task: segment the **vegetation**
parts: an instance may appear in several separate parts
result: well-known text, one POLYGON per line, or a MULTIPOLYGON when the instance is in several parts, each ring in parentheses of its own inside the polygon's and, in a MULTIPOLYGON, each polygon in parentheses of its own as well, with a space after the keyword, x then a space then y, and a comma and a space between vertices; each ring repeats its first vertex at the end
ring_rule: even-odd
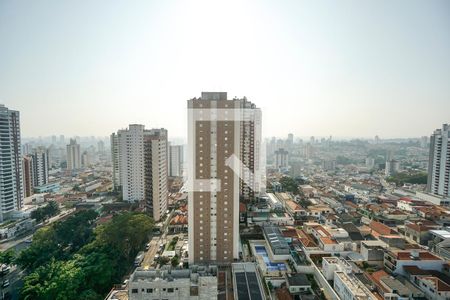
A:
POLYGON ((49 201, 49 202, 46 206, 37 208, 37 209, 31 212, 31 218, 35 219, 37 223, 39 223, 48 219, 58 214, 60 211, 59 205, 54 201, 49 201))
POLYGON ((405 173, 399 173, 389 177, 387 179, 388 182, 392 182, 396 184, 398 186, 402 186, 406 183, 415 184, 426 184, 427 182, 427 173, 421 172, 419 173, 415 173, 411 174, 405 173))
POLYGON ((0 252, 0 264, 8 264, 8 265, 15 261, 15 252, 11 249, 4 252, 0 252))
POLYGON ((178 255, 175 255, 171 260, 171 264, 174 268, 175 267, 179 264, 180 260, 178 255))
POLYGON ((153 226, 152 218, 140 213, 126 212, 115 216, 110 222, 97 226, 94 230, 94 224, 97 214, 92 211, 82 211, 63 221, 57 222, 41 229, 35 234, 31 246, 20 253, 17 262, 20 266, 29 270, 29 274, 24 279, 24 285, 21 291, 21 299, 103 299, 113 284, 119 282, 132 264, 135 257, 147 241, 153 226))
POLYGON ((175 250, 175 247, 178 241, 178 236, 175 236, 167 246, 166 250, 168 251, 172 251, 175 250))
POLYGON ((293 178, 291 177, 285 176, 280 179, 280 183, 282 187, 283 191, 289 192, 295 194, 295 195, 299 194, 298 186, 298 182, 293 178))

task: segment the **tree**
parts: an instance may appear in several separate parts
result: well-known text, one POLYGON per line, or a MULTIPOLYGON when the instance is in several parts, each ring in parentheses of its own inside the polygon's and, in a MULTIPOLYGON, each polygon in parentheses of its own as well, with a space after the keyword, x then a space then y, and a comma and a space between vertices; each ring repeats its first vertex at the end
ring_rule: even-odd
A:
POLYGON ((284 191, 290 192, 296 195, 299 193, 298 186, 298 182, 297 184, 296 180, 291 177, 287 176, 285 176, 280 179, 280 183, 284 191))
POLYGON ((174 267, 178 266, 180 260, 178 255, 175 255, 171 260, 171 265, 174 267))
POLYGON ((53 224, 39 229, 34 235, 33 242, 29 248, 22 251, 19 255, 16 262, 24 268, 31 268, 32 270, 49 262, 53 258, 59 260, 70 257, 70 255, 90 241, 93 236, 93 222, 98 214, 92 211, 81 211, 69 217, 65 220, 56 222, 53 224))
POLYGON ((10 249, 4 252, 0 252, 0 263, 2 264, 6 264, 8 265, 14 262, 16 256, 14 251, 10 249))
POLYGON ((31 212, 30 216, 34 219, 39 223, 42 221, 47 219, 58 214, 60 211, 59 205, 54 201, 49 201, 47 205, 43 207, 40 207, 35 210, 31 212))
POLYGON ((83 274, 80 268, 76 266, 74 261, 61 262, 61 261, 52 260, 50 263, 39 267, 32 273, 24 278, 24 285, 21 291, 21 296, 24 300, 33 299, 54 299, 58 300, 69 299, 78 299, 78 291, 83 283, 83 274))
POLYGON ((128 212, 114 216, 112 220, 99 226, 92 231, 97 214, 91 211, 83 211, 72 216, 67 219, 42 228, 36 233, 32 245, 21 253, 18 259, 21 266, 29 268, 30 272, 24 279, 24 284, 21 294, 23 299, 85 299, 89 300, 102 299, 114 283, 118 282, 128 270, 136 254, 143 246, 152 230, 153 221, 147 214, 128 212))

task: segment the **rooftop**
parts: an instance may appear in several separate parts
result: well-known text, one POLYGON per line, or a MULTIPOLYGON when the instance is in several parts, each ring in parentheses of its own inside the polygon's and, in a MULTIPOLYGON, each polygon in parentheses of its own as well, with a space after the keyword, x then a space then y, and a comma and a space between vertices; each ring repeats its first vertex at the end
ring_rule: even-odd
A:
POLYGON ((287 277, 289 286, 310 286, 311 284, 306 275, 302 273, 298 273, 296 274, 288 275, 287 277))
POLYGON ((389 253, 392 253, 397 260, 441 260, 440 258, 427 251, 417 251, 417 258, 413 258, 413 252, 409 251, 392 251, 389 253))
POLYGON ((270 245, 273 250, 278 249, 289 249, 289 246, 279 228, 275 226, 264 226, 263 229, 266 238, 270 245))

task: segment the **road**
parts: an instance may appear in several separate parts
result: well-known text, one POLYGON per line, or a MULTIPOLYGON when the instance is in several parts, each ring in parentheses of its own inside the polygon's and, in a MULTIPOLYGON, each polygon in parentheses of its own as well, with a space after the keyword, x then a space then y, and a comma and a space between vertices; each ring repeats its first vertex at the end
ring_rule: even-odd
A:
MULTIPOLYGON (((27 236, 5 242, 0 244, 0 251, 3 252, 17 245, 23 243, 26 239, 31 239, 34 233, 32 233, 28 235, 27 236)), ((61 213, 49 219, 46 223, 42 224, 42 226, 46 226, 52 223, 68 216, 74 212, 75 212, 75 209, 70 209, 68 210, 62 211, 61 213)))
POLYGON ((161 232, 162 232, 161 236, 153 237, 150 241, 150 246, 149 250, 145 253, 144 259, 141 265, 143 267, 147 269, 151 267, 152 263, 154 262, 154 258, 159 249, 159 245, 162 243, 165 244, 166 242, 166 238, 168 231, 168 225, 173 216, 174 211, 172 210, 169 214, 164 222, 161 232))
MULTIPOLYGON (((0 299, 4 299, 5 293, 10 293, 8 294, 12 297, 8 299, 19 300, 19 292, 23 285, 23 274, 25 272, 16 266, 12 266, 10 272, 0 278, 0 299), (10 284, 7 288, 2 288, 1 285, 5 279, 9 279, 10 284)), ((12 249, 16 252, 16 256, 20 252, 28 248, 32 244, 30 243, 24 242, 32 238, 33 234, 30 234, 24 237, 3 243, 0 246, 0 251, 4 251, 12 249)), ((45 226, 66 217, 71 214, 76 210, 74 209, 70 209, 62 212, 56 216, 51 218, 43 225, 45 226)))
MULTIPOLYGON (((10 283, 9 287, 3 288, 0 287, 0 299, 3 299, 3 295, 8 292, 11 296, 10 300, 11 299, 15 300, 19 299, 19 292, 23 285, 23 279, 22 281, 24 271, 16 266, 12 266, 11 271, 7 274, 1 277, 0 285, 4 280, 8 279, 10 283)), ((21 242, 16 245, 12 247, 12 248, 17 254, 22 251, 26 249, 30 246, 30 243, 21 242)))

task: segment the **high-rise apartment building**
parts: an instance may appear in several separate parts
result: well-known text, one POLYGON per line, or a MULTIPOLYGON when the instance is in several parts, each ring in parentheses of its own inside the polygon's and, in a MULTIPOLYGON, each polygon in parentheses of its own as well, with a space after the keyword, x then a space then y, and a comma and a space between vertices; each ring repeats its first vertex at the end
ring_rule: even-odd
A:
POLYGON ((121 187, 123 200, 130 202, 141 202, 145 207, 147 211, 157 222, 167 210, 168 189, 167 185, 168 167, 167 159, 168 155, 167 136, 168 138, 167 130, 163 129, 157 129, 145 130, 144 125, 135 124, 131 124, 128 129, 123 129, 111 135, 111 150, 113 165, 113 178, 115 187, 121 187))
POLYGON ((275 165, 277 169, 285 169, 289 167, 288 157, 289 157, 288 153, 289 152, 282 148, 281 148, 276 151, 275 152, 275 165))
POLYGON ((121 189, 120 171, 119 150, 119 141, 118 134, 116 133, 112 133, 110 137, 111 149, 111 158, 112 162, 113 176, 112 180, 113 180, 114 189, 117 190, 121 189))
POLYGON ((76 170, 81 168, 81 157, 80 146, 76 141, 75 139, 70 139, 70 143, 67 146, 67 169, 70 170, 76 170))
POLYGON ((240 150, 239 157, 242 164, 240 172, 240 199, 244 202, 250 202, 263 188, 261 184, 263 180, 261 170, 263 169, 261 156, 262 147, 261 143, 262 139, 261 134, 261 111, 251 102, 244 97, 243 99, 232 99, 241 105, 239 110, 240 116, 239 125, 240 123, 240 150))
POLYGON ((48 150, 42 147, 39 147, 33 151, 33 153, 31 156, 32 160, 32 173, 33 185, 34 187, 43 185, 48 183, 49 179, 49 163, 48 150))
POLYGON ((430 144, 429 161, 428 172, 427 191, 433 194, 447 197, 450 196, 450 124, 443 124, 442 129, 436 129, 430 138, 430 144))
POLYGON ((0 189, 0 222, 9 217, 10 213, 21 208, 23 204, 23 187, 21 144, 20 125, 20 117, 18 111, 11 110, 3 105, 0 105, 0 189))
POLYGON ((149 130, 146 130, 144 136, 144 178, 145 182, 144 186, 145 194, 145 203, 146 211, 152 216, 154 220, 160 220, 167 210, 168 192, 168 164, 167 160, 168 148, 168 137, 167 130, 163 129, 153 129, 149 130))
POLYGON ((169 148, 169 176, 174 177, 179 177, 183 176, 183 171, 184 155, 183 153, 184 149, 183 145, 170 145, 169 148))
POLYGON ((392 159, 390 159, 386 161, 385 168, 385 174, 386 176, 390 176, 394 175, 398 173, 400 169, 400 162, 396 160, 392 159))
POLYGON ((28 197, 34 194, 33 172, 32 156, 24 156, 22 161, 23 165, 23 183, 24 197, 28 197))
MULTIPOLYGON (((260 151, 260 129, 261 115, 259 110, 250 102, 245 99, 238 99, 228 100, 226 92, 203 92, 201 98, 188 99, 188 182, 189 190, 188 201, 189 259, 190 263, 204 263, 213 262, 219 264, 228 264, 239 257, 239 198, 243 191, 242 182, 253 188, 259 188, 260 174, 258 170, 260 155, 253 151, 260 151)), ((253 189, 252 193, 258 193, 253 189)))

